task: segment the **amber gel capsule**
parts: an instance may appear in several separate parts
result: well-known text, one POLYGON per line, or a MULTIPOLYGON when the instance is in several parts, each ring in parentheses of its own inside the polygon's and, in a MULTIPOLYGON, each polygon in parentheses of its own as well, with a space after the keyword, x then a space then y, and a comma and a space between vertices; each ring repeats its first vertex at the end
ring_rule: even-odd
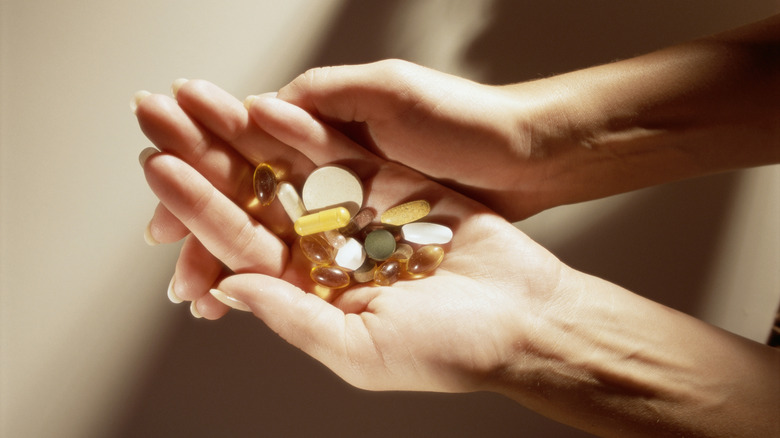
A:
POLYGON ((408 273, 417 276, 427 275, 436 269, 441 263, 444 257, 444 251, 442 247, 437 245, 427 245, 420 248, 412 254, 407 263, 406 269, 408 273))
POLYGON ((277 178, 271 166, 265 163, 261 163, 256 168, 253 175, 253 184, 255 195, 261 205, 266 206, 271 204, 275 197, 277 188, 277 178))
POLYGON ((304 236, 340 228, 346 225, 350 219, 350 213, 345 207, 337 207, 335 208, 326 210, 316 213, 303 216, 294 222, 294 229, 299 235, 304 236))
POLYGON ((305 257, 313 263, 318 264, 329 264, 334 261, 335 251, 322 234, 317 233, 300 237, 299 244, 305 257))
POLYGON ((321 286, 332 289, 339 289, 348 286, 350 282, 349 274, 344 270, 336 266, 318 265, 313 268, 310 272, 311 279, 321 286))
POLYGON ((381 264, 374 272, 374 281, 377 285, 384 286, 388 286, 398 281, 401 274, 401 265, 399 261, 394 259, 390 259, 381 264))

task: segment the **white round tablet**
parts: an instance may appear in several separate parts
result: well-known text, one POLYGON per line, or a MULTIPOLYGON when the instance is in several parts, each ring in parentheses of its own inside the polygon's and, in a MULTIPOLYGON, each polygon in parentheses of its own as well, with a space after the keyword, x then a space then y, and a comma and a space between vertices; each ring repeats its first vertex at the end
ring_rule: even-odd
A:
POLYGON ((363 205, 363 189, 361 181, 352 171, 340 166, 329 165, 318 168, 309 175, 302 189, 302 197, 306 210, 310 213, 315 213, 321 210, 339 207, 345 207, 353 217, 363 205))

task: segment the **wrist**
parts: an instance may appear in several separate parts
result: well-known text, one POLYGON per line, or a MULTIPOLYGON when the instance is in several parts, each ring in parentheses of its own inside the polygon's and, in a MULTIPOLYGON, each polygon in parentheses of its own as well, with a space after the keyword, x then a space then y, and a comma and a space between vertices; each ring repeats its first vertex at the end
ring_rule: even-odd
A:
POLYGON ((780 383, 776 378, 777 366, 780 362, 780 352, 744 339, 634 294, 613 284, 565 267, 562 271, 559 285, 553 293, 530 306, 529 312, 536 320, 529 326, 537 328, 522 334, 524 342, 515 342, 514 354, 505 361, 495 374, 491 389, 507 396, 534 410, 564 423, 604 436, 766 436, 775 425, 773 410, 780 401, 780 383))

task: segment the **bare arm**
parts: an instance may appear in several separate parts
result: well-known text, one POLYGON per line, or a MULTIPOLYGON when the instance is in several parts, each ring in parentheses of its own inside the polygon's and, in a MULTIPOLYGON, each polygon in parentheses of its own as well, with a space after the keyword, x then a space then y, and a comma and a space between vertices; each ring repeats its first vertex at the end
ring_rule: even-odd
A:
POLYGON ((540 124, 542 132, 533 136, 540 139, 536 147, 547 170, 541 172, 539 186, 533 189, 540 200, 550 206, 587 200, 663 183, 717 172, 780 162, 780 15, 750 26, 666 49, 643 56, 530 83, 519 84, 505 87, 520 100, 542 101, 547 122, 540 124))
POLYGON ((350 122, 352 131, 356 123, 366 131, 360 142, 384 157, 405 164, 480 201, 514 222, 553 206, 595 199, 652 185, 715 172, 780 162, 780 15, 746 27, 627 60, 544 79, 500 87, 479 84, 400 61, 388 61, 358 66, 326 67, 308 71, 279 91, 279 98, 294 103, 326 121, 350 122))

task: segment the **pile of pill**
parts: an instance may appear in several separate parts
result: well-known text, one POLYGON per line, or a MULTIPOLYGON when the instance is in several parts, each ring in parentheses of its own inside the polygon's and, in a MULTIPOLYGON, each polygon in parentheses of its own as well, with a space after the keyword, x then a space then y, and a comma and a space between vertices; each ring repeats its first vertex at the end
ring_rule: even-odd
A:
POLYGON ((309 276, 315 283, 329 289, 341 289, 353 283, 372 283, 384 286, 390 285, 401 279, 421 278, 433 272, 444 259, 444 246, 451 241, 453 234, 450 228, 439 224, 421 221, 430 211, 430 204, 424 200, 411 201, 388 209, 379 216, 380 222, 375 224, 376 212, 369 208, 363 208, 363 189, 361 180, 349 169, 331 165, 318 168, 307 177, 300 195, 291 183, 278 180, 272 167, 264 162, 256 167, 253 178, 255 196, 261 205, 268 206, 277 198, 293 223, 302 252, 313 265, 309 276))

